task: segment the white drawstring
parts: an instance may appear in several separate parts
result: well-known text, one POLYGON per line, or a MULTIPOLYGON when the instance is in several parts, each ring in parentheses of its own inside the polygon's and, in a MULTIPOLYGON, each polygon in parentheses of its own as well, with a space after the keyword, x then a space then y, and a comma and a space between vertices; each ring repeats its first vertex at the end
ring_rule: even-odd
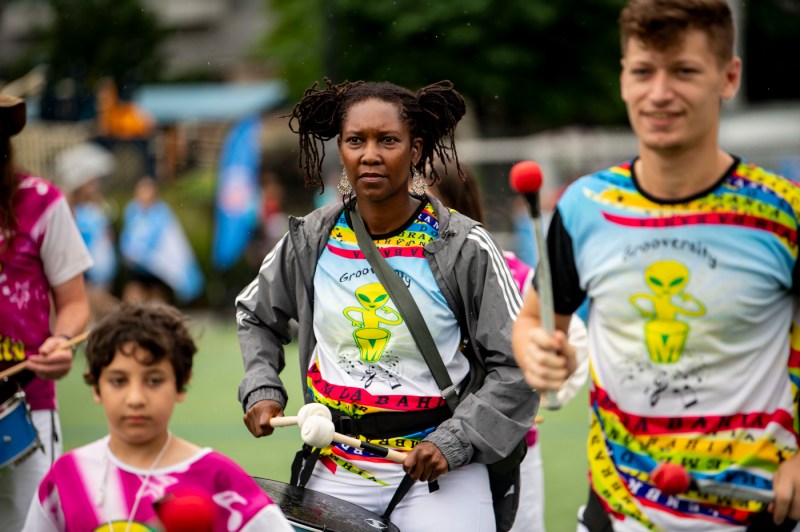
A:
MULTIPOLYGON (((158 454, 148 469, 137 492, 133 506, 128 517, 125 532, 129 532, 133 520, 139 505, 141 499, 148 484, 153 472, 159 464, 170 444, 172 440, 172 434, 168 430, 168 437, 158 454)), ((109 467, 110 441, 109 439, 109 445, 106 450, 104 468, 101 485, 95 503, 98 508, 104 507, 105 498, 105 491, 109 467)), ((113 530, 111 518, 107 522, 109 531, 113 530)))

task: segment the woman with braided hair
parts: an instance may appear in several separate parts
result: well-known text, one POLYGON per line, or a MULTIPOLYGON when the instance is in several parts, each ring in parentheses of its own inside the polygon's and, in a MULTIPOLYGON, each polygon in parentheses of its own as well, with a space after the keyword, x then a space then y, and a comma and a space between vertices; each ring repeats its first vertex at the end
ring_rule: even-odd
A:
POLYGON ((290 319, 297 319, 304 402, 319 402, 330 407, 338 431, 407 453, 402 465, 340 443, 323 449, 306 449, 299 455, 293 477, 298 484, 356 503, 379 515, 391 512, 391 520, 403 531, 449 530, 484 531, 496 529, 487 465, 510 455, 531 425, 539 397, 526 386, 510 352, 510 327, 521 301, 513 279, 494 241, 477 222, 443 207, 437 199, 425 194, 425 185, 439 180, 439 167, 462 176, 454 141, 455 126, 467 110, 464 100, 447 80, 413 91, 390 83, 360 82, 334 84, 325 79, 325 86, 312 86, 291 113, 290 126, 300 139, 299 165, 309 186, 320 186, 325 140, 336 138, 343 171, 338 188, 345 199, 289 222, 289 231, 264 260, 258 276, 237 298, 237 323, 246 373, 238 390, 247 427, 255 437, 271 435, 270 418, 282 416, 287 396, 278 374, 284 365, 282 346, 291 340, 290 319), (365 257, 352 227, 360 217, 373 243, 411 293, 459 397, 443 392, 415 341, 407 321, 365 257))

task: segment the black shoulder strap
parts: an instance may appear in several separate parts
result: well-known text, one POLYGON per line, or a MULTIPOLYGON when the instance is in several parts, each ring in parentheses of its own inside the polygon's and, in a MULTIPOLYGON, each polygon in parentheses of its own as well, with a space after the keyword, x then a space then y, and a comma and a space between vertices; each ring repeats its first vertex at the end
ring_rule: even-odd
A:
POLYGON ((403 317, 441 392, 451 411, 455 411, 459 401, 457 393, 439 353, 435 343, 418 307, 408 289, 392 269, 378 250, 367 231, 362 219, 356 209, 351 209, 350 217, 359 247, 362 252, 403 317))

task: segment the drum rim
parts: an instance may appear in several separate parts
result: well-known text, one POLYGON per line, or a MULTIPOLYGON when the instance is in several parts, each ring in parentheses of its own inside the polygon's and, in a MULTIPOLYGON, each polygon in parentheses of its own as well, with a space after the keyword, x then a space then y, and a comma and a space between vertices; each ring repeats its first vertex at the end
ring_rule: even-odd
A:
POLYGON ((44 448, 42 443, 37 434, 36 433, 34 440, 24 449, 16 455, 12 457, 0 464, 0 472, 6 469, 13 468, 19 465, 36 451, 44 448))
MULTIPOLYGON (((337 503, 342 503, 346 506, 353 506, 364 512, 369 514, 376 519, 385 521, 386 528, 378 528, 371 524, 368 525, 376 530, 376 532, 384 531, 389 532, 393 531, 400 532, 399 527, 390 520, 355 503, 332 496, 322 492, 280 481, 264 477, 252 476, 253 480, 258 484, 260 489, 271 496, 258 481, 265 481, 289 488, 307 490, 316 496, 320 496, 335 499, 337 503)), ((281 506, 282 513, 283 512, 292 525, 297 524, 302 525, 306 529, 314 531, 334 530, 345 530, 338 527, 332 528, 308 528, 315 526, 314 523, 297 521, 292 519, 292 515, 285 512, 281 506)), ((274 501, 280 507, 279 501, 274 501)))
POLYGON ((19 391, 10 397, 0 405, 0 421, 15 411, 17 407, 15 404, 21 403, 25 407, 27 406, 24 392, 19 391))
MULTIPOLYGON (((23 448, 14 455, 10 457, 0 464, 0 471, 16 466, 26 459, 37 450, 44 448, 35 425, 33 424, 25 397, 24 392, 20 391, 0 405, 0 421, 2 421, 13 414, 17 415, 22 414, 23 418, 28 421, 28 425, 33 433, 33 439, 23 448), (1 410, 6 407, 7 403, 16 402, 16 405, 5 410, 1 410), (17 411, 21 409, 19 413, 17 411)), ((5 445, 3 441, 0 445, 5 445)))

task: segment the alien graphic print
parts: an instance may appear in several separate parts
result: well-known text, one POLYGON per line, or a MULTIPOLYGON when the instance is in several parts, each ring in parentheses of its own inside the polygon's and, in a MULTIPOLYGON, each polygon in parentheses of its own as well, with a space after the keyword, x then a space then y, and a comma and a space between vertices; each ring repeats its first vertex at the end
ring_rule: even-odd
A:
POLYGON ((666 203, 648 196, 638 187, 632 161, 579 179, 569 187, 559 202, 547 240, 553 265, 556 312, 569 315, 589 296, 589 352, 591 371, 591 424, 588 448, 592 489, 612 519, 615 530, 741 528, 753 514, 763 510, 777 465, 797 452, 797 403, 800 341, 793 329, 797 285, 797 236, 800 189, 797 184, 738 159, 712 187, 692 197, 666 203), (677 496, 661 493, 650 476, 658 465, 666 462, 679 463, 692 475, 697 487, 677 496))
MULTIPOLYGON (((308 371, 308 386, 315 400, 353 417, 380 412, 414 412, 446 407, 436 383, 396 307, 359 249, 345 211, 332 229, 326 249, 320 257, 314 279, 314 332, 318 343, 308 371)), ((469 363, 460 351, 461 334, 458 323, 436 283, 422 247, 438 237, 438 224, 431 204, 422 204, 415 214, 393 234, 373 235, 374 242, 390 265, 409 288, 435 340, 453 382, 461 382, 468 373, 469 363)), ((322 451, 320 462, 334 472, 339 468, 382 485, 397 484, 403 476, 402 466, 340 443, 322 451)), ((402 450, 410 450, 436 427, 432 426, 420 432, 373 442, 402 450)))

